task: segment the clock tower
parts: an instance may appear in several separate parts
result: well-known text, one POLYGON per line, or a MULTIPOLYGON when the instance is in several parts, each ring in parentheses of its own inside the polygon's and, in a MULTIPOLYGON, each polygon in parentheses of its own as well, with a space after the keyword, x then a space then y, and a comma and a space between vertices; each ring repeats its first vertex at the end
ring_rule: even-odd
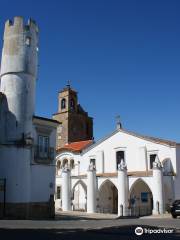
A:
POLYGON ((57 129, 57 148, 61 148, 62 147, 66 144, 68 143, 87 140, 91 140, 93 137, 93 118, 88 116, 88 114, 81 106, 78 102, 78 99, 77 92, 71 88, 70 84, 67 84, 67 85, 63 90, 59 92, 58 101, 58 111, 57 113, 53 115, 53 119, 57 120, 59 123, 59 125, 57 129))

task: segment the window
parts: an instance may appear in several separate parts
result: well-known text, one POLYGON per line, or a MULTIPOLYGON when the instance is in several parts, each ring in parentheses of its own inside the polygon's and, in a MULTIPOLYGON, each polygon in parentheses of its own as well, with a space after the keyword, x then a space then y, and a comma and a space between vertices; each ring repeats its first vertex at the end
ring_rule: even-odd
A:
POLYGON ((58 161, 57 164, 57 169, 59 170, 61 167, 61 161, 58 161))
POLYGON ((155 161, 157 154, 150 154, 150 158, 149 156, 150 160, 150 169, 154 168, 153 167, 153 162, 155 161))
POLYGON ((148 202, 148 192, 141 192, 141 202, 145 202, 143 203, 148 202))
POLYGON ((57 192, 56 197, 57 199, 61 199, 61 187, 59 186, 57 186, 57 192))
POLYGON ((90 164, 93 164, 94 167, 96 164, 96 160, 94 159, 90 159, 90 164))
POLYGON ((63 166, 64 168, 67 164, 68 166, 68 161, 69 160, 65 159, 63 161, 63 166))
POLYGON ((49 138, 50 137, 46 136, 39 135, 38 140, 38 147, 39 157, 42 158, 48 158, 49 146, 49 138))
POLYGON ((125 160, 124 157, 124 151, 117 151, 116 154, 116 167, 118 170, 118 165, 120 164, 121 160, 125 160))
POLYGON ((75 165, 74 164, 74 160, 72 158, 70 161, 70 169, 74 169, 75 165))
POLYGON ((75 109, 75 104, 74 99, 71 99, 70 102, 70 109, 73 110, 75 109))
POLYGON ((61 101, 61 109, 65 109, 66 107, 66 99, 63 98, 61 101))

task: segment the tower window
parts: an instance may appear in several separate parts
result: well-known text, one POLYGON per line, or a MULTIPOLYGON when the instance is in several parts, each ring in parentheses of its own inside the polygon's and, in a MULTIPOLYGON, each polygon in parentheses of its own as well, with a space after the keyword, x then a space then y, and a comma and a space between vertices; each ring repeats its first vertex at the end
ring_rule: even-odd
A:
POLYGON ((66 99, 63 98, 61 101, 61 109, 65 109, 66 107, 66 99))
POLYGON ((75 108, 75 104, 74 99, 71 99, 70 102, 70 106, 71 110, 74 110, 75 108))
POLYGON ((124 161, 125 160, 124 157, 124 151, 117 151, 116 154, 116 167, 118 170, 118 166, 120 163, 122 159, 124 161))

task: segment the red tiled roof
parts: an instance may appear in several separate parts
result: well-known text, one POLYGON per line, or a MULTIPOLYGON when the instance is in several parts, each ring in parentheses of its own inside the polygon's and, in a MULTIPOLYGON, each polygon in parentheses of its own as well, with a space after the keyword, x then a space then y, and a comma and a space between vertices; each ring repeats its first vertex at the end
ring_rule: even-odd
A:
POLYGON ((93 143, 93 140, 88 140, 84 141, 74 142, 66 144, 62 147, 57 149, 58 153, 60 151, 68 150, 74 152, 79 152, 83 150, 85 148, 93 143))

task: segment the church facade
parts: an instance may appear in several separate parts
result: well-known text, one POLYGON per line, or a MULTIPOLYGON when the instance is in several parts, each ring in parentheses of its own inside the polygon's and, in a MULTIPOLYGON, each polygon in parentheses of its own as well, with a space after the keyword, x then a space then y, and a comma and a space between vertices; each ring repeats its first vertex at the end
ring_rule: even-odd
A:
POLYGON ((21 17, 15 17, 13 21, 8 20, 5 25, 3 47, 1 63, 0 80, 0 217, 27 218, 31 218, 54 217, 55 162, 55 158, 56 130, 58 123, 54 120, 33 115, 35 111, 35 94, 37 74, 38 58, 38 27, 34 21, 30 19, 26 25, 21 17))
POLYGON ((97 142, 89 141, 82 141, 68 144, 58 150, 56 158, 56 208, 65 211, 73 210, 84 211, 91 213, 97 212, 104 213, 114 213, 120 216, 137 215, 162 214, 169 210, 169 207, 173 200, 180 198, 180 191, 179 187, 180 181, 180 144, 173 142, 156 138, 141 135, 122 129, 120 123, 118 129, 108 136, 97 142))

